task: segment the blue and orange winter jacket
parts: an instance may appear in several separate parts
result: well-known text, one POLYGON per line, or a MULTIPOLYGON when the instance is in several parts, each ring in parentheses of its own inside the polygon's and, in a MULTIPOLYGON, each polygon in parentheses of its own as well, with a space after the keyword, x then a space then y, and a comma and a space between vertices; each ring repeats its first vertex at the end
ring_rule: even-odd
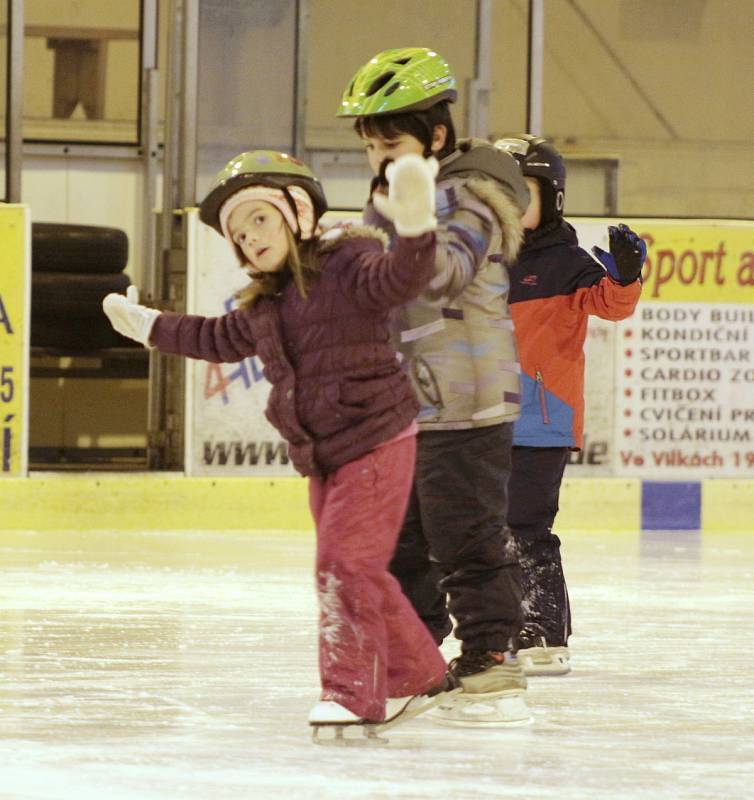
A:
POLYGON ((510 269, 510 289, 509 302, 517 339, 522 372, 522 399, 521 416, 514 426, 514 444, 520 446, 581 448, 583 443, 585 358, 583 350, 589 314, 613 321, 624 319, 633 313, 641 292, 640 280, 624 287, 611 279, 601 264, 579 245, 576 232, 567 222, 561 221, 533 231, 528 231, 517 261, 510 269))

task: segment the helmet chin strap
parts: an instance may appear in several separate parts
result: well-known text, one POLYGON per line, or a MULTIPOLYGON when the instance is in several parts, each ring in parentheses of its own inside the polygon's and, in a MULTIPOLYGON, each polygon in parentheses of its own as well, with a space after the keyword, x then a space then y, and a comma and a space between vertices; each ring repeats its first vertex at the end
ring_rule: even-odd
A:
POLYGON ((380 164, 378 172, 372 180, 370 190, 370 195, 378 189, 387 189, 388 185, 388 181, 386 175, 387 168, 393 160, 392 158, 386 157, 380 164))
POLYGON ((298 210, 295 201, 287 187, 283 186, 281 190, 293 213, 297 228, 294 232, 294 238, 298 245, 301 241, 301 223, 298 214, 298 210))
POLYGON ((433 155, 432 149, 431 148, 434 137, 434 130, 428 123, 426 119, 420 118, 426 131, 428 144, 425 144, 423 154, 423 156, 425 159, 433 155))
POLYGON ((380 165, 378 175, 378 179, 379 183, 383 185, 387 185, 388 181, 387 182, 386 172, 389 165, 393 162, 392 158, 387 157, 383 159, 380 165))

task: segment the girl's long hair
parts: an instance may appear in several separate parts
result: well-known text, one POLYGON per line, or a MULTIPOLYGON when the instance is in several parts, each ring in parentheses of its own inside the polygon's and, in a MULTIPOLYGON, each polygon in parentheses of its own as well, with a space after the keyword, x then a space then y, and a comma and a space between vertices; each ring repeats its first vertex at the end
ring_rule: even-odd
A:
POLYGON ((251 282, 237 292, 234 296, 240 309, 251 308, 260 297, 276 295, 281 292, 289 280, 293 281, 301 297, 306 298, 313 279, 320 270, 316 252, 318 241, 316 235, 308 240, 298 242, 288 226, 284 223, 285 232, 288 243, 288 255, 286 263, 281 270, 271 273, 256 273, 251 271, 248 263, 242 261, 242 266, 252 277, 251 282))

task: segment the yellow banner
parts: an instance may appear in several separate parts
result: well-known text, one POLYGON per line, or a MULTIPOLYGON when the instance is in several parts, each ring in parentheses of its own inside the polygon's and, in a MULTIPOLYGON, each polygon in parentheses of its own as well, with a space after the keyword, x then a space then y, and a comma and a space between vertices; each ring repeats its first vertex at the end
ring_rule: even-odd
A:
POLYGON ((646 242, 648 250, 646 263, 643 272, 644 288, 641 299, 659 301, 754 304, 754 222, 736 221, 673 221, 633 220, 627 222, 646 242))
POLYGON ((0 477, 17 477, 25 474, 27 461, 28 371, 29 338, 29 284, 30 280, 29 257, 29 220, 27 207, 0 204, 0 477))
POLYGON ((607 227, 624 221, 647 243, 647 258, 642 274, 644 284, 641 301, 754 304, 754 221, 634 219, 626 217, 617 219, 599 218, 575 218, 571 220, 578 232, 580 245, 588 250, 593 243, 609 250, 607 227))

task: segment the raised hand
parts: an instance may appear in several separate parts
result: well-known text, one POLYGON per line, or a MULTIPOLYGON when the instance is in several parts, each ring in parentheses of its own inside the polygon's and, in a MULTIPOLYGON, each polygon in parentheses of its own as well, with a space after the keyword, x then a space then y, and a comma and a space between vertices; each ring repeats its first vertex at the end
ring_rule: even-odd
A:
POLYGON ((435 214, 435 177, 439 169, 438 162, 433 157, 426 159, 416 154, 406 154, 387 165, 386 174, 389 185, 388 196, 377 193, 373 194, 372 200, 378 212, 393 222, 397 233, 402 236, 413 237, 435 230, 437 226, 437 220, 435 214))
POLYGON ((647 254, 646 243, 625 224, 621 223, 616 227, 610 225, 608 229, 609 235, 610 249, 609 253, 596 246, 592 248, 592 252, 605 267, 609 275, 615 280, 623 285, 627 285, 640 278, 641 271, 647 254))

